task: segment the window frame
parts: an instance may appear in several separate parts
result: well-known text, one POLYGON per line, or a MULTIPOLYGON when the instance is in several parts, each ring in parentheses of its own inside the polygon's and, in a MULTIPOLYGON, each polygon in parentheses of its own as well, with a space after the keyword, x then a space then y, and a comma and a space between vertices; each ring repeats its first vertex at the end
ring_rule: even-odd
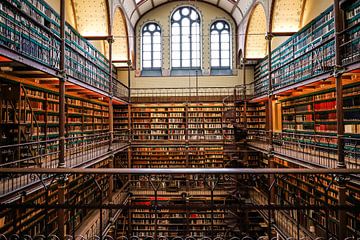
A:
POLYGON ((185 5, 177 7, 173 10, 170 16, 170 67, 172 71, 178 75, 183 75, 182 72, 187 71, 196 70, 197 72, 202 69, 202 17, 199 11, 194 6, 190 5, 185 5), (173 49, 174 45, 173 36, 173 24, 178 22, 179 26, 180 34, 181 36, 183 27, 180 22, 187 17, 190 21, 189 30, 189 36, 195 36, 192 32, 192 26, 194 23, 198 23, 198 41, 193 41, 191 37, 189 44, 190 46, 188 51, 190 56, 189 59, 184 59, 190 61, 190 66, 183 66, 183 41, 181 37, 178 43, 180 48, 180 49, 175 51, 180 52, 180 59, 173 59, 174 50, 173 49), (174 20, 173 18, 175 13, 185 8, 188 8, 190 11, 188 15, 184 16, 180 14, 180 20, 174 20), (198 66, 193 66, 192 56, 195 51, 198 51, 199 57, 199 62, 198 66), (190 17, 192 9, 196 13, 198 17, 196 20, 192 20, 190 17), (180 64, 179 68, 178 66, 174 67, 173 60, 178 60, 180 64), (198 50, 193 50, 192 44, 198 44, 199 48, 198 50))
POLYGON ((144 71, 150 72, 154 71, 156 72, 161 71, 162 66, 163 62, 163 58, 162 53, 163 55, 162 48, 162 29, 159 23, 151 21, 152 22, 148 22, 144 23, 141 29, 141 70, 144 71), (150 31, 148 30, 145 32, 149 32, 151 35, 151 52, 151 67, 144 67, 144 40, 143 42, 144 36, 144 28, 152 24, 154 24, 159 30, 150 31), (154 42, 153 44, 154 33, 155 33, 158 32, 160 33, 160 50, 155 52, 159 52, 160 54, 160 65, 159 67, 155 67, 153 66, 154 54, 154 42))
POLYGON ((226 70, 232 70, 233 66, 233 58, 232 54, 233 50, 232 48, 233 44, 232 33, 232 27, 230 23, 227 20, 223 19, 216 19, 211 23, 209 31, 210 35, 210 66, 211 70, 219 71, 226 70), (224 29, 220 31, 216 28, 216 24, 218 23, 221 22, 226 25, 227 25, 228 29, 229 43, 229 51, 228 49, 229 57, 229 66, 222 66, 222 62, 225 58, 222 57, 222 53, 221 47, 222 43, 221 38, 221 33, 227 28, 222 28, 224 29), (218 41, 218 50, 213 50, 213 43, 212 39, 213 31, 217 31, 218 41), (214 59, 212 55, 213 51, 218 51, 218 54, 219 66, 213 66, 212 64, 212 60, 214 59), (216 29, 213 29, 214 25, 216 29))

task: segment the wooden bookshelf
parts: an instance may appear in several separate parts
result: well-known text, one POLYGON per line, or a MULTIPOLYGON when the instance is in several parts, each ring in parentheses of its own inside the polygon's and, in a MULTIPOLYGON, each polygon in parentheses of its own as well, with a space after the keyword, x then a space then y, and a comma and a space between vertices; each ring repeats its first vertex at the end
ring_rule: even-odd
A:
MULTIPOLYGON (((59 59, 60 41, 58 40, 60 36, 60 16, 44 0, 26 0, 22 1, 14 0, 7 0, 0 3, 0 11, 4 19, 6 19, 0 27, 2 37, 0 44, 4 47, 19 53, 35 61, 55 69, 59 70, 59 59), (33 46, 30 48, 25 48, 21 46, 33 46), (20 26, 24 26, 24 28, 15 27, 16 25, 20 26)), ((106 92, 109 92, 109 80, 110 72, 109 63, 105 56, 98 51, 90 42, 85 39, 68 24, 66 24, 66 64, 67 74, 72 77, 90 85, 106 92)), ((116 75, 114 70, 114 77, 116 75)))
MULTIPOLYGON (((29 208, 25 209, 12 209, 14 210, 5 209, 0 214, 1 223, 0 228, 1 232, 5 234, 20 233, 34 236, 45 233, 46 230, 48 234, 55 234, 57 230, 57 209, 51 209, 48 210, 40 208, 29 208)), ((70 175, 66 183, 66 204, 75 205, 100 203, 101 196, 103 200, 107 198, 109 185, 109 177, 104 175, 96 175, 94 179, 86 177, 83 175, 70 175), (102 189, 102 196, 94 180, 98 182, 102 189)), ((27 194, 21 196, 12 203, 25 204, 56 204, 58 200, 57 182, 56 181, 46 190, 41 186, 40 190, 36 190, 27 194)), ((82 222, 91 212, 91 211, 83 209, 77 209, 74 211, 65 211, 66 216, 65 216, 68 233, 72 231, 73 227, 78 228, 82 222)), ((90 167, 97 168, 103 168, 108 167, 108 161, 106 160, 95 164, 90 167)))
MULTIPOLYGON (((336 135, 336 103, 335 88, 330 88, 325 90, 324 90, 289 98, 282 100, 283 132, 292 132, 308 134, 313 134, 336 135)), ((344 121, 345 133, 349 136, 355 136, 360 134, 360 117, 359 113, 360 105, 360 99, 357 93, 360 91, 360 86, 358 82, 353 84, 345 85, 343 91, 344 121)))
MULTIPOLYGON (((1 83, 5 95, 2 99, 1 108, 1 116, 0 123, 8 126, 8 129, 2 130, 8 139, 13 139, 13 143, 26 142, 37 140, 53 139, 58 137, 59 127, 59 100, 58 93, 28 85, 12 84, 1 83), (18 134, 20 131, 22 134, 18 134)), ((82 99, 68 95, 66 98, 66 136, 71 137, 82 136, 90 134, 100 133, 109 131, 109 114, 108 103, 99 101, 82 99)))
POLYGON ((174 142, 199 141, 220 142, 224 140, 224 138, 231 139, 233 135, 233 131, 230 129, 224 129, 222 116, 223 118, 224 105, 220 103, 207 103, 171 104, 132 104, 131 109, 132 122, 133 140, 138 141, 167 141, 174 142))
POLYGON ((213 215, 210 208, 207 210, 186 210, 186 206, 199 207, 210 206, 210 192, 211 191, 203 189, 202 194, 188 200, 182 197, 177 193, 168 192, 165 194, 158 193, 157 202, 158 206, 166 205, 170 205, 174 207, 179 207, 179 209, 171 209, 163 208, 157 211, 152 209, 144 209, 144 206, 154 206, 155 202, 152 191, 135 191, 131 201, 132 208, 130 212, 131 224, 131 231, 133 235, 142 237, 154 234, 155 230, 155 223, 157 226, 156 230, 160 236, 161 235, 170 236, 168 237, 184 236, 203 237, 211 234, 217 236, 223 236, 228 229, 226 222, 234 217, 226 213, 226 211, 220 207, 226 197, 222 195, 214 195, 214 203, 213 215))
MULTIPOLYGON (((321 14, 282 44, 272 51, 272 90, 278 90, 312 78, 331 73, 335 64, 334 18, 333 13, 333 8, 332 6, 321 14)), ((345 32, 340 36, 342 44, 340 45, 342 64, 346 66, 360 61, 359 49, 360 45, 359 36, 359 29, 358 25, 360 17, 359 11, 360 3, 354 0, 344 2, 341 7, 344 12, 344 18, 345 32)), ((255 68, 255 96, 262 96, 267 95, 269 90, 268 67, 268 59, 266 56, 255 68)))

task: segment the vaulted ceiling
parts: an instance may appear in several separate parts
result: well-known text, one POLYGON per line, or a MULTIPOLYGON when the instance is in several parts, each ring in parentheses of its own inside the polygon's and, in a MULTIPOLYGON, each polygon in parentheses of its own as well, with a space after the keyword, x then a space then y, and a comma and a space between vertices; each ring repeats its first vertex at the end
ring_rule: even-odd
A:
MULTIPOLYGON (((264 36, 266 32, 270 31, 277 32, 291 32, 298 31, 302 24, 308 20, 302 18, 304 10, 313 11, 314 6, 310 4, 315 0, 183 0, 183 2, 196 1, 208 3, 218 7, 229 13, 231 15, 238 26, 239 41, 238 48, 245 49, 245 56, 251 58, 262 58, 266 52, 266 48, 264 36)), ((132 58, 134 51, 134 28, 139 19, 146 13, 153 9, 169 2, 180 1, 178 0, 75 0, 66 0, 67 4, 67 19, 83 36, 107 36, 111 34, 115 36, 114 51, 113 58, 120 61, 132 58)), ((106 55, 108 44, 104 41, 98 41, 93 44, 106 55)), ((46 0, 53 6, 59 5, 59 0, 46 0)), ((325 6, 331 4, 332 0, 321 0, 326 2, 325 6)), ((317 15, 323 10, 319 9, 317 15)))
MULTIPOLYGON (((175 0, 118 0, 123 7, 132 26, 135 26, 140 17, 146 13, 154 8, 159 6, 165 3, 172 2, 175 0)), ((251 6, 253 0, 197 0, 199 1, 208 3, 219 7, 227 12, 233 17, 237 24, 239 24, 243 18, 244 15, 248 10, 251 6)))

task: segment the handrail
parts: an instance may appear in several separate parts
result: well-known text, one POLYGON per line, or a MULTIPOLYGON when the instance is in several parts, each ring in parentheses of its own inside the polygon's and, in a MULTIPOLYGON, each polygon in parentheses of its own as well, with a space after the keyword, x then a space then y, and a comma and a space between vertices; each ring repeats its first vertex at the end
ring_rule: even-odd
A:
POLYGON ((0 174, 27 174, 31 173, 46 174, 56 174, 60 175, 79 174, 97 174, 101 175, 112 174, 129 175, 127 174, 138 175, 144 175, 148 174, 153 175, 166 175, 189 174, 195 174, 216 175, 220 174, 234 175, 238 174, 251 175, 260 175, 273 174, 277 175, 298 174, 310 175, 319 174, 335 174, 339 175, 354 174, 360 174, 360 169, 322 168, 246 168, 170 168, 166 169, 160 168, 109 168, 0 168, 0 174))

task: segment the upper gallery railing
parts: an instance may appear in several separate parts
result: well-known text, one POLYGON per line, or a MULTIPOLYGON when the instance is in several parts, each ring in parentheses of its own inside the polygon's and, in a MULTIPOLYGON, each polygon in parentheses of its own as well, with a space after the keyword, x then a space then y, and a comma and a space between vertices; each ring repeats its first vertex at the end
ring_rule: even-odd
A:
MULTIPOLYGON (((335 62, 335 33, 334 24, 333 7, 330 7, 298 32, 274 50, 272 52, 271 66, 272 90, 277 90, 321 75, 326 73, 330 73, 334 70, 335 62)), ((360 20, 360 1, 355 1, 357 2, 343 7, 345 14, 345 23, 346 29, 342 32, 340 37, 341 41, 340 49, 343 67, 352 64, 360 60, 360 42, 359 38, 360 20)), ((261 96, 267 94, 269 89, 268 56, 255 67, 255 96, 261 96)))
MULTIPOLYGON (((20 1, 16 0, 5 0, 0 3, 0 46, 4 47, 15 52, 53 69, 59 70, 60 58, 60 16, 48 5, 42 0, 35 0, 31 1, 25 0, 20 1)), ((66 66, 67 74, 73 78, 105 92, 110 92, 110 71, 109 62, 104 55, 97 50, 92 44, 85 39, 68 24, 66 24, 66 66)), ((128 95, 127 87, 114 78, 112 79, 116 89, 123 89, 114 92, 115 96, 123 99, 127 99, 128 95)), ((117 76, 115 70, 113 76, 117 76)))

